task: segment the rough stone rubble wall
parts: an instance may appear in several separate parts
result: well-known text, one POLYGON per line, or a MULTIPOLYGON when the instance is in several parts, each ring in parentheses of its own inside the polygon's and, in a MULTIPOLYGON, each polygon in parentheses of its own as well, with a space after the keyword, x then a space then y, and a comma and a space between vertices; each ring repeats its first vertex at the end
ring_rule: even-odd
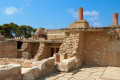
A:
POLYGON ((67 55, 69 57, 76 55, 78 51, 79 39, 79 33, 72 33, 74 34, 70 34, 70 36, 64 40, 63 44, 61 45, 59 50, 59 54, 67 55))
MULTIPOLYGON (((64 58, 58 65, 58 69, 62 71, 69 71, 81 66, 83 62, 83 57, 82 52, 83 50, 82 49, 83 45, 82 40, 83 42, 82 36, 83 38, 83 33, 78 33, 74 32, 71 34, 70 35, 68 38, 67 37, 61 46, 58 54, 65 56, 64 57, 64 58)), ((61 57, 60 59, 62 59, 61 57)))

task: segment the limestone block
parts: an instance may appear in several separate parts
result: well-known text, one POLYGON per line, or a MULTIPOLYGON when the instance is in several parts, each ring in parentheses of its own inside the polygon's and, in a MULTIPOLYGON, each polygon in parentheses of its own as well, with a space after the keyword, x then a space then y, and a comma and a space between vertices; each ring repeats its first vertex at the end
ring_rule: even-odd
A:
POLYGON ((0 66, 0 80, 21 80, 22 79, 21 74, 21 66, 17 64, 10 64, 8 65, 4 65, 0 66))
POLYGON ((31 54, 27 52, 22 52, 22 58, 25 59, 31 59, 31 54))
POLYGON ((65 58, 65 56, 61 54, 60 55, 60 62, 62 62, 65 58))
POLYGON ((39 74, 40 70, 36 67, 32 67, 34 68, 31 68, 24 73, 23 74, 23 80, 35 80, 39 78, 40 77, 39 74))
POLYGON ((42 60, 43 61, 37 61, 33 62, 34 66, 25 72, 23 74, 23 80, 39 80, 37 79, 48 74, 52 73, 54 70, 55 62, 55 58, 54 57, 50 57, 50 58, 42 60))
POLYGON ((59 63, 57 67, 58 70, 67 72, 81 66, 82 64, 80 59, 76 57, 73 57, 69 59, 64 59, 63 62, 59 63))

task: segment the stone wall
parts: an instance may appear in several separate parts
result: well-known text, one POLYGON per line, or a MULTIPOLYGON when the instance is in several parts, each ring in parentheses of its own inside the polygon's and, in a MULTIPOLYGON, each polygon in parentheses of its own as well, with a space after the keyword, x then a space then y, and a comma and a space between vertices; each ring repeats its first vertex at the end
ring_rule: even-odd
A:
POLYGON ((22 48, 21 47, 21 52, 20 50, 19 53, 20 56, 22 50, 22 53, 23 52, 27 52, 31 54, 31 58, 34 58, 37 53, 38 49, 39 49, 40 43, 33 42, 29 43, 31 42, 27 43, 23 43, 22 48))
POLYGON ((19 64, 24 67, 28 68, 29 67, 33 67, 35 65, 31 62, 34 62, 32 60, 20 59, 12 59, 4 58, 0 58, 0 65, 5 65, 14 63, 15 64, 19 64))
POLYGON ((56 55, 57 57, 59 53, 60 57, 60 63, 58 63, 58 69, 62 71, 68 71, 72 70, 81 66, 83 62, 83 34, 85 33, 81 32, 81 33, 76 32, 72 32, 68 35, 67 36, 67 37, 64 41, 62 45, 60 47, 58 54, 56 55))
POLYGON ((50 39, 55 40, 59 40, 60 38, 60 40, 65 38, 65 33, 63 31, 59 30, 46 30, 47 34, 47 36, 48 40, 52 40, 50 39))
POLYGON ((107 48, 109 44, 108 43, 108 42, 110 38, 111 37, 107 35, 106 36, 105 31, 96 31, 94 32, 85 32, 84 35, 84 43, 83 41, 84 45, 84 61, 85 65, 96 65, 107 66, 107 58, 108 48, 107 48))
POLYGON ((91 65, 106 66, 111 66, 109 65, 114 66, 120 66, 120 61, 119 63, 120 59, 117 57, 120 57, 120 45, 119 47, 120 41, 114 36, 116 35, 107 35, 105 31, 97 31, 93 32, 85 32, 84 37, 84 43, 83 41, 84 45, 84 61, 85 65, 91 65))
POLYGON ((21 80, 22 79, 21 72, 21 66, 17 64, 11 64, 7 65, 0 65, 0 80, 21 80))
MULTIPOLYGON (((74 62, 74 60, 71 60, 73 56, 74 58, 75 56, 80 58, 81 64, 79 66, 83 65, 102 66, 120 66, 120 43, 119 36, 115 34, 117 33, 111 32, 113 33, 109 34, 104 30, 100 30, 102 31, 90 31, 72 32, 72 31, 68 33, 67 32, 67 37, 63 43, 60 47, 59 53, 60 55, 60 63, 59 67, 61 67, 61 64, 64 68, 66 66, 69 72, 69 67, 70 69, 73 69, 77 67, 73 67, 69 63, 69 66, 68 68, 67 65, 68 67, 68 63, 74 62), (66 61, 66 65, 65 63, 66 61)), ((67 69, 65 70, 67 71, 67 69)))
POLYGON ((107 64, 110 66, 119 66, 120 68, 120 41, 116 40, 115 41, 111 41, 109 44, 108 48, 109 48, 107 56, 107 62, 108 60, 107 64))
POLYGON ((13 40, 8 40, 4 41, 0 41, 0 58, 17 58, 17 42, 13 40))
POLYGON ((50 57, 49 54, 50 56, 50 48, 48 46, 47 47, 45 43, 40 43, 39 49, 38 49, 37 53, 34 58, 36 60, 40 60, 50 57))
POLYGON ((77 55, 78 52, 79 54, 78 49, 79 45, 78 47, 79 43, 79 36, 80 34, 75 32, 71 34, 70 35, 70 36, 66 38, 60 47, 59 54, 66 55, 66 59, 75 55, 77 55))
POLYGON ((45 59, 51 57, 52 57, 54 56, 50 54, 53 54, 51 52, 51 48, 60 48, 61 43, 40 43, 40 45, 36 55, 35 54, 34 60, 40 60, 45 59))

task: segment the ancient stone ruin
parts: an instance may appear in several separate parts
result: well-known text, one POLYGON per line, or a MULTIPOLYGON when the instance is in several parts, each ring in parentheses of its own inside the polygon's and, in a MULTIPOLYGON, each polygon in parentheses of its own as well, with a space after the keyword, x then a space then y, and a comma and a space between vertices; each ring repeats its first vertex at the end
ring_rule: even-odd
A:
POLYGON ((120 26, 118 23, 118 13, 114 13, 113 16, 113 25, 110 25, 106 27, 94 27, 90 26, 88 22, 83 19, 83 8, 79 8, 79 20, 77 20, 69 26, 66 28, 54 30, 45 30, 40 28, 34 33, 30 39, 23 39, 19 38, 11 39, 6 39, 2 36, 0 36, 0 65, 1 63, 0 70, 0 80, 36 80, 43 76, 53 73, 55 71, 67 72, 75 69, 84 65, 89 66, 115 66, 120 67, 120 26))

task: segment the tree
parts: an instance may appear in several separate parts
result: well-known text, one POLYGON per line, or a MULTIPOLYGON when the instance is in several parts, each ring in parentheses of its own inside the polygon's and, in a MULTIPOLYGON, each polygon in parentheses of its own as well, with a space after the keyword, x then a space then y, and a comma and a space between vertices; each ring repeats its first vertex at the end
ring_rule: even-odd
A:
POLYGON ((5 37, 10 38, 12 38, 18 36, 18 31, 17 30, 19 26, 17 24, 11 23, 9 24, 3 24, 2 29, 3 30, 2 33, 3 33, 5 37))
POLYGON ((13 23, 8 23, 10 24, 6 24, 0 25, 0 33, 6 37, 7 38, 21 37, 30 38, 32 33, 36 32, 36 29, 32 28, 31 26, 25 25, 18 26, 17 24, 13 23))
POLYGON ((38 28, 41 29, 45 30, 46 29, 42 27, 38 28))
POLYGON ((2 25, 0 25, 0 31, 1 35, 5 35, 5 30, 4 30, 2 25))
POLYGON ((33 33, 33 28, 30 26, 24 25, 20 25, 22 26, 19 26, 18 32, 19 30, 20 37, 30 38, 32 33, 33 33))

